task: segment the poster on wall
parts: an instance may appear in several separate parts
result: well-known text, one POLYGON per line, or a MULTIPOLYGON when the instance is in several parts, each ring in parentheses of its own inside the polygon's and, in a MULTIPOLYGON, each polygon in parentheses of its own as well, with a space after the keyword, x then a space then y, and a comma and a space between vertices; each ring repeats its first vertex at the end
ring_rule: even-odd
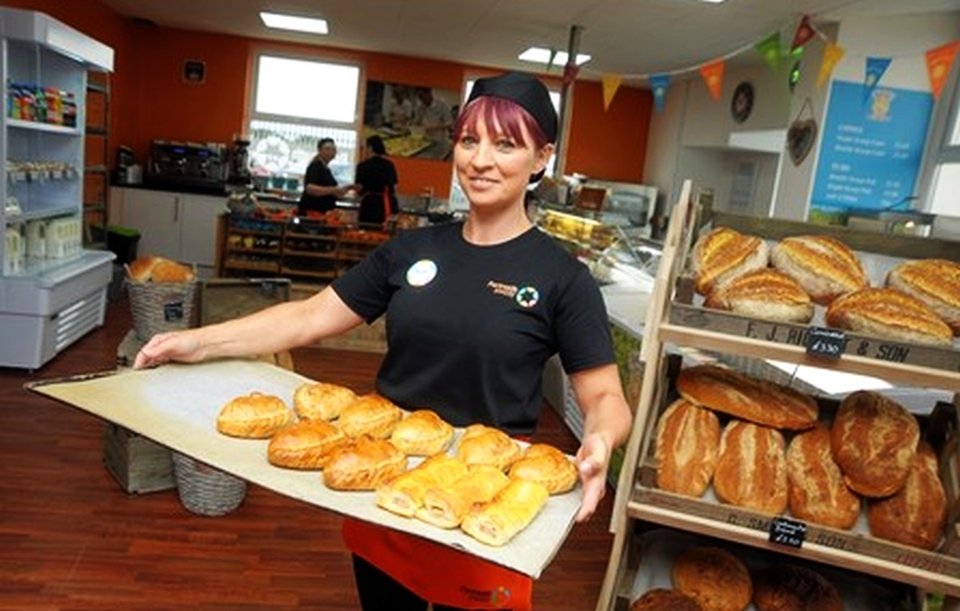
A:
POLYGON ((865 94, 863 83, 836 81, 832 84, 811 202, 811 209, 827 213, 845 211, 909 210, 911 206, 933 105, 931 93, 904 89, 878 87, 865 94))
POLYGON ((375 134, 382 138, 389 156, 444 160, 449 159, 452 149, 451 130, 459 109, 459 92, 452 90, 373 81, 367 81, 364 114, 364 139, 375 134))

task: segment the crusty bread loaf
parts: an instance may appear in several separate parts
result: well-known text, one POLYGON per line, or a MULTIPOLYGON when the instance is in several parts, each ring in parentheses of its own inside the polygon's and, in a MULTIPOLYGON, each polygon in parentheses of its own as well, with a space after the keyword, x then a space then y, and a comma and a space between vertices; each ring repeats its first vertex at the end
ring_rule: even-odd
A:
POLYGON ((894 495, 871 503, 868 512, 868 525, 873 536, 929 550, 935 549, 943 536, 947 513, 947 500, 945 490, 938 474, 938 463, 936 454, 928 444, 921 442, 903 487, 894 495))
POLYGON ((784 512, 787 506, 788 488, 784 437, 780 432, 774 429, 738 420, 731 420, 723 430, 718 461, 713 480, 714 491, 721 502, 752 509, 775 516, 784 512))
POLYGON ((743 611, 750 603, 752 596, 752 579, 746 566, 732 553, 718 547, 700 546, 691 548, 678 555, 672 567, 672 580, 675 589, 693 598, 704 611, 743 611))
POLYGON ((698 293, 705 295, 741 274, 768 266, 768 245, 760 237, 744 235, 730 228, 718 227, 700 236, 691 251, 691 269, 695 277, 695 288, 698 293))
POLYGON ((683 369, 678 376, 676 386, 681 396, 690 402, 752 422, 779 429, 802 430, 814 427, 818 417, 818 407, 813 398, 794 389, 750 376, 714 364, 706 364, 683 369))
POLYGON ((893 268, 887 275, 886 283, 888 287, 900 290, 925 303, 948 324, 955 335, 960 335, 960 263, 941 259, 928 259, 903 263, 893 268))
POLYGON ((783 239, 770 250, 770 261, 774 267, 796 279, 815 303, 826 305, 838 296, 869 286, 869 280, 857 255, 841 241, 827 236, 794 236, 783 239))
POLYGON ((787 450, 788 504, 791 514, 799 519, 840 529, 851 529, 859 517, 861 506, 859 497, 850 490, 844 481, 842 472, 833 459, 831 451, 830 432, 826 424, 818 423, 817 427, 797 435, 791 440, 787 450))
POLYGON ((906 408, 888 397, 872 391, 857 391, 846 396, 840 403, 831 431, 831 453, 842 472, 846 483, 852 490, 864 496, 875 498, 890 496, 902 488, 912 466, 920 436, 917 420, 906 408))
POLYGON ((921 301, 896 289, 888 288, 866 288, 837 298, 827 309, 825 320, 829 326, 875 337, 928 345, 950 346, 954 340, 952 330, 932 309, 921 301))
POLYGON ((145 256, 136 259, 128 263, 126 267, 128 278, 135 282, 149 282, 152 278, 152 271, 160 259, 159 257, 145 256))
POLYGON ((712 291, 705 300, 705 307, 731 311, 735 313, 756 318, 787 322, 806 323, 810 321, 814 312, 814 306, 810 297, 794 278, 772 268, 765 268, 744 273, 712 291))
POLYGON ((154 256, 144 256, 136 259, 127 265, 128 278, 132 281, 142 283, 148 282, 165 283, 182 283, 195 281, 195 274, 191 268, 166 258, 154 256))
POLYGON ((757 611, 844 611, 844 604, 835 586, 819 573, 803 566, 779 563, 756 572, 754 576, 754 588, 753 603, 757 611))
POLYGON ((646 592, 631 604, 628 611, 705 611, 694 599, 679 591, 663 588, 655 588, 646 592))
POLYGON ((693 497, 701 497, 705 492, 712 478, 718 459, 721 433, 719 420, 713 412, 680 398, 669 406, 661 416, 657 426, 655 446, 655 456, 657 463, 657 486, 661 489, 693 497))

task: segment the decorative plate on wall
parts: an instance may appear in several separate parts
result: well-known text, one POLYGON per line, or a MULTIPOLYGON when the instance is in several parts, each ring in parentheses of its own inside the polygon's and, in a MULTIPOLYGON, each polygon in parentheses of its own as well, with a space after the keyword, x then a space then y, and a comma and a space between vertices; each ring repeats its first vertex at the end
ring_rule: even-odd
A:
POLYGON ((745 81, 738 84, 733 93, 731 100, 731 115, 734 121, 738 123, 743 123, 750 115, 752 111, 754 103, 754 89, 751 83, 745 81))

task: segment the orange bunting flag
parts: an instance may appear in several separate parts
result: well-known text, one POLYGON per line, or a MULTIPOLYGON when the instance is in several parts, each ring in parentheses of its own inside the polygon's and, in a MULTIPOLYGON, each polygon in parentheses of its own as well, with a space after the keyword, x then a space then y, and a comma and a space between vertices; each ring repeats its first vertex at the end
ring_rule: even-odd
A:
POLYGON ((781 41, 779 31, 777 31, 767 37, 755 45, 755 50, 761 55, 771 69, 775 71, 778 69, 781 52, 781 41))
POLYGON ((793 39, 790 49, 791 54, 799 48, 801 48, 816 35, 816 31, 812 25, 809 16, 804 16, 798 26, 793 39))
POLYGON ((611 74, 604 74, 601 78, 603 94, 604 111, 607 111, 614 97, 622 82, 622 76, 611 74))
POLYGON ((825 47, 817 81, 817 88, 822 87, 826 80, 832 73, 837 64, 845 53, 845 49, 836 43, 828 42, 825 47))
POLYGON ((725 61, 721 59, 705 65, 700 68, 700 73, 712 96, 715 100, 719 100, 721 96, 722 86, 725 67, 725 61))
POLYGON ((942 91, 945 81, 951 70, 953 62, 957 53, 960 48, 960 40, 926 51, 926 60, 928 72, 934 99, 938 100, 942 91))

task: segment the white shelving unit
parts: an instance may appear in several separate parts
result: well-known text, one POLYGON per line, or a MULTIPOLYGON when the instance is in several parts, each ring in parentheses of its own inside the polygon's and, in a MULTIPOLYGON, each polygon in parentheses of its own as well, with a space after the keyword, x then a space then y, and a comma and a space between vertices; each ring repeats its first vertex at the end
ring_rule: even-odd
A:
POLYGON ((113 256, 111 252, 83 250, 84 105, 87 71, 113 71, 113 49, 42 13, 0 7, 0 81, 3 87, 5 109, 0 115, 0 154, 5 164, 0 170, 0 218, 6 236, 0 248, 0 367, 38 368, 92 329, 102 325, 113 256))

